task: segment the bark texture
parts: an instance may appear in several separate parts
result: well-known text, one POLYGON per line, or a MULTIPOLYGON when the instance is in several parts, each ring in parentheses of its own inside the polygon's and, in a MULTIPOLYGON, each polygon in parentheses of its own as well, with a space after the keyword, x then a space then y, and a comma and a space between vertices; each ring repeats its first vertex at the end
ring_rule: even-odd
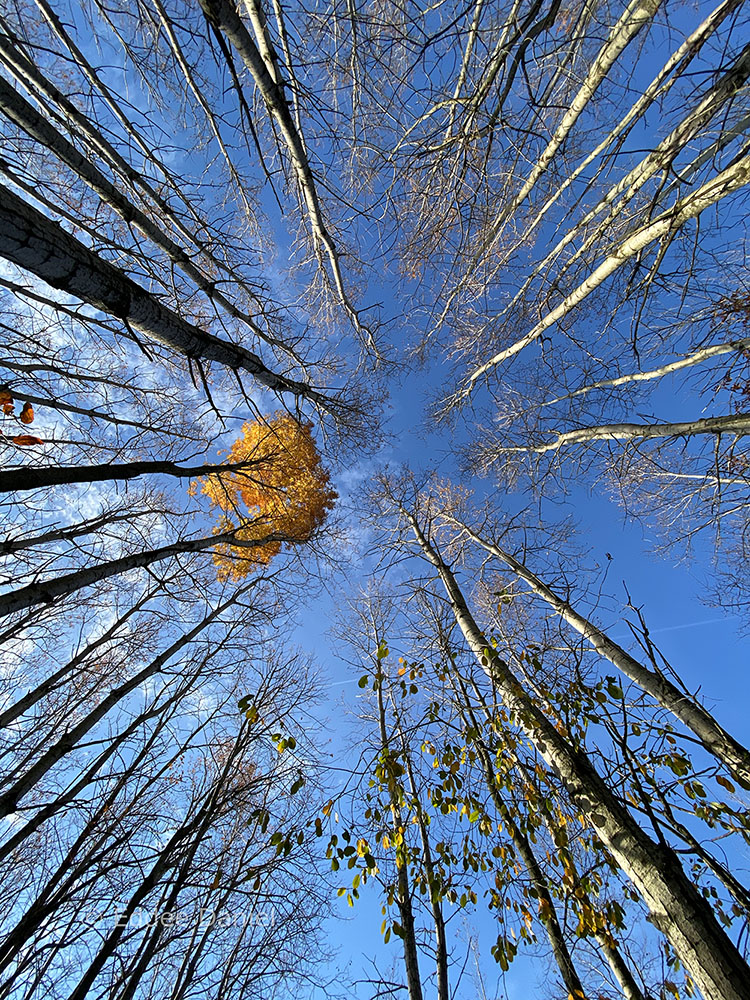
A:
POLYGON ((266 367, 258 356, 241 346, 214 336, 184 319, 110 263, 99 257, 61 227, 8 189, 4 187, 0 193, 0 256, 32 273, 49 284, 115 317, 133 329, 191 359, 217 362, 235 371, 247 371, 268 389, 308 399, 329 408, 331 402, 320 392, 305 384, 274 373, 266 367))
POLYGON ((615 797, 585 754, 559 733, 526 692, 508 666, 492 648, 474 620, 450 569, 424 535, 414 517, 404 512, 410 522, 423 557, 435 567, 448 595, 455 618, 471 650, 494 684, 508 711, 525 732, 540 754, 559 777, 572 800, 597 830, 599 836, 638 890, 650 912, 650 919, 665 936, 707 1000, 750 1000, 750 969, 718 922, 711 907, 686 876, 676 855, 669 847, 654 842, 615 797))

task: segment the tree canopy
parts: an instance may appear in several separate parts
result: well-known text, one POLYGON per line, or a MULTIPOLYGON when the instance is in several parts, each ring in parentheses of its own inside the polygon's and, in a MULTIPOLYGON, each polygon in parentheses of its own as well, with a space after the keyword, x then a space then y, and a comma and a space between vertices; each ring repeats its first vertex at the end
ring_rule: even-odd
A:
MULTIPOLYGON (((227 462, 237 468, 230 473, 214 472, 201 483, 201 490, 223 514, 215 530, 217 534, 230 532, 238 543, 260 540, 270 534, 284 536, 289 542, 306 542, 324 522, 337 497, 312 436, 313 426, 309 421, 303 423, 283 412, 265 420, 248 421, 243 425, 242 436, 235 441, 227 454, 227 462)), ((258 565, 267 565, 281 550, 282 540, 276 540, 249 549, 235 543, 218 546, 214 558, 220 579, 241 580, 258 565)))
POLYGON ((480 0, 406 4, 385 0, 8 0, 0 13, 0 447, 2 454, 0 791, 0 999, 235 1000, 309 995, 407 999, 750 1000, 749 761, 744 665, 728 656, 734 625, 747 629, 750 459, 750 289, 747 218, 750 183, 750 12, 744 0, 480 0), (703 624, 660 620, 688 592, 731 617, 679 647, 660 631, 703 624), (353 909, 356 942, 337 966, 336 900, 353 909), (331 685, 346 693, 345 712, 330 702, 331 685))

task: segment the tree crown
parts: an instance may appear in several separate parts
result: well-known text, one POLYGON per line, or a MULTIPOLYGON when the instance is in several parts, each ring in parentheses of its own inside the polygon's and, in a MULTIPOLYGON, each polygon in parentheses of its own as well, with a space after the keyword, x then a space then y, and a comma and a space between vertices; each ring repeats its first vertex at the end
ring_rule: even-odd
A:
POLYGON ((306 542, 326 518, 338 497, 330 482, 330 474, 323 464, 312 433, 313 425, 281 412, 269 418, 245 422, 239 437, 227 453, 227 464, 247 467, 205 477, 190 488, 195 493, 199 482, 201 490, 222 513, 215 530, 217 534, 233 532, 238 544, 229 543, 218 546, 214 558, 219 578, 240 580, 259 565, 267 565, 280 551, 283 542, 276 538, 263 545, 248 548, 241 544, 261 539, 269 535, 282 535, 292 542, 306 542))

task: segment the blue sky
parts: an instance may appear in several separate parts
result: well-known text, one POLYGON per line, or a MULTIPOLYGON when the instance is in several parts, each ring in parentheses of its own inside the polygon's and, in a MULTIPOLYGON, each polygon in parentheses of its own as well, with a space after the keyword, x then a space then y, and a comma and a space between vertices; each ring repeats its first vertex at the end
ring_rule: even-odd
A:
MULTIPOLYGON (((627 646, 629 634, 618 609, 625 598, 624 585, 640 608, 658 645, 691 690, 700 690, 722 723, 745 743, 750 743, 748 648, 739 631, 741 620, 703 603, 711 571, 711 551, 703 540, 696 545, 690 562, 679 562, 677 554, 661 554, 654 526, 628 519, 600 483, 581 483, 550 508, 554 518, 570 512, 578 524, 580 545, 588 552, 585 561, 594 574, 606 565, 608 601, 598 620, 609 627, 613 637, 627 646)), ((336 473, 342 499, 340 513, 352 540, 342 574, 316 595, 312 606, 298 609, 299 627, 289 639, 316 654, 324 696, 314 715, 325 719, 329 743, 321 748, 332 760, 330 783, 332 790, 350 759, 349 747, 358 697, 357 677, 345 663, 330 630, 342 600, 366 583, 376 561, 368 551, 369 536, 359 520, 355 491, 381 463, 408 463, 418 471, 437 468, 442 475, 457 477, 457 447, 470 442, 473 431, 469 420, 435 429, 425 417, 434 398, 452 376, 445 361, 435 359, 390 382, 388 440, 375 455, 345 457, 336 473)), ((401 977, 397 940, 385 947, 380 940, 380 905, 372 893, 365 892, 353 911, 341 903, 342 922, 328 924, 328 938, 340 951, 338 962, 353 980, 370 975, 369 959, 374 957, 383 971, 395 962, 395 976, 401 977)), ((406 345, 399 326, 418 328, 425 318, 413 309, 417 290, 376 266, 371 269, 366 302, 386 302, 384 312, 398 356, 406 345)), ((276 295, 286 297, 302 326, 310 319, 297 302, 296 286, 284 269, 292 256, 290 235, 284 231, 267 187, 261 198, 275 225, 276 253, 265 277, 276 295)), ((663 418, 701 413, 709 398, 669 382, 647 404, 663 418)), ((523 996, 536 981, 538 972, 520 963, 512 967, 507 979, 509 996, 523 996)), ((652 42, 640 66, 643 73, 657 65, 667 31, 652 42)), ((646 127, 632 136, 626 156, 637 155, 637 143, 649 141, 646 127)), ((472 481, 479 495, 498 493, 491 479, 472 481)), ((525 502, 524 495, 498 497, 499 504, 515 510, 525 502)), ((484 965, 490 987, 497 972, 485 949, 484 965)), ((483 941, 491 932, 491 921, 484 916, 477 921, 483 941)), ((110 72, 113 83, 122 81, 118 55, 110 72)), ((736 234, 743 230, 744 218, 735 214, 736 234)), ((456 935, 465 947, 469 924, 456 935)), ((223 437, 227 445, 237 431, 233 425, 223 437)), ((542 247, 551 235, 543 229, 538 238, 542 247)), ((588 328, 594 331, 600 319, 588 317, 588 328)), ((673 304, 666 295, 658 304, 666 309, 673 304)), ((697 13, 691 8, 685 16, 692 22, 697 13)))

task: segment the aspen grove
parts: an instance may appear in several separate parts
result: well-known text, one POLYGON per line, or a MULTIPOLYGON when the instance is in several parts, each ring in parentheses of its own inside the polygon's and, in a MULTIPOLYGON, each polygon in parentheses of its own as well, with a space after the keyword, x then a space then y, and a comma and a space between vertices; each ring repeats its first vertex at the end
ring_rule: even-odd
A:
POLYGON ((750 532, 750 5, 744 0, 436 0, 6 0, 0 8, 0 427, 2 696, 0 700, 0 1000, 272 1000, 276 997, 466 1000, 750 1000, 750 700, 747 680, 750 532), (686 628, 694 640, 681 646, 668 634, 686 628))

